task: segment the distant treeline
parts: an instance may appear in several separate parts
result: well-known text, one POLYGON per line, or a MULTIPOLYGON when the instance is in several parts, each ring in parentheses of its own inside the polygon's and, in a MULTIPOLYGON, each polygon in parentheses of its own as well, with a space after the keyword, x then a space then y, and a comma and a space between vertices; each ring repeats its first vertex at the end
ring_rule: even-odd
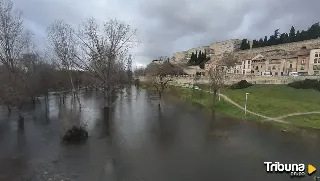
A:
POLYGON ((200 68, 204 69, 204 66, 207 61, 210 60, 209 56, 208 58, 205 50, 205 52, 201 52, 201 49, 198 53, 196 50, 196 53, 194 53, 192 52, 190 59, 188 62, 188 65, 199 65, 200 67, 200 68))
MULTIPOLYGON (((269 39, 267 35, 263 38, 258 39, 260 40, 253 40, 252 44, 252 48, 255 48, 269 46, 287 43, 302 41, 306 40, 317 39, 320 35, 320 29, 319 22, 314 24, 306 30, 298 31, 295 30, 294 26, 292 26, 289 33, 284 33, 280 34, 279 29, 275 30, 273 35, 269 36, 269 39)), ((240 49, 243 50, 250 49, 250 45, 248 40, 243 38, 240 49)))

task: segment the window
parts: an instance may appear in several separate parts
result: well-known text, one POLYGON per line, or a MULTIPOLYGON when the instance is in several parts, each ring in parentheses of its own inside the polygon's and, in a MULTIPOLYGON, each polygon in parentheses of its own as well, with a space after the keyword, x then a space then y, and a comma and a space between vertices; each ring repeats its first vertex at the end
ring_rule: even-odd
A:
POLYGON ((314 59, 314 63, 317 63, 317 59, 314 59))
POLYGON ((292 68, 292 64, 290 64, 290 68, 292 68))
POLYGON ((318 60, 318 63, 320 63, 320 57, 318 60))
POLYGON ((301 62, 301 65, 305 65, 306 60, 304 58, 301 62))
POLYGON ((257 65, 255 69, 256 70, 258 70, 259 69, 257 65))
POLYGON ((302 67, 301 65, 300 70, 304 70, 305 69, 303 65, 302 67))
POLYGON ((272 70, 275 70, 277 68, 274 66, 273 65, 272 70))
POLYGON ((275 72, 276 77, 278 74, 278 72, 275 72))
POLYGON ((243 70, 243 74, 245 74, 245 70, 243 70))
POLYGON ((315 57, 318 57, 319 56, 318 52, 315 52, 315 57))
POLYGON ((262 69, 262 64, 261 67, 262 69))
POLYGON ((313 65, 313 70, 317 70, 317 66, 315 65, 313 65))
POLYGON ((248 65, 247 68, 250 68, 250 65, 248 65))

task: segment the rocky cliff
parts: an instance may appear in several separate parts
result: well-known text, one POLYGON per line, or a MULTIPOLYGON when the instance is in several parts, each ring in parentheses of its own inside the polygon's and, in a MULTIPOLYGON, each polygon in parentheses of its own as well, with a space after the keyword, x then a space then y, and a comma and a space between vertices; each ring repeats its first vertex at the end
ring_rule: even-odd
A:
POLYGON ((212 44, 208 46, 204 46, 190 49, 190 50, 179 52, 174 53, 173 57, 171 58, 171 62, 175 64, 186 64, 190 58, 192 52, 201 51, 206 51, 209 56, 212 62, 216 61, 220 59, 224 52, 234 52, 241 60, 246 59, 250 59, 254 57, 259 54, 260 54, 266 57, 273 56, 287 56, 292 54, 301 50, 307 50, 316 49, 320 48, 320 39, 309 40, 284 44, 251 49, 247 50, 240 50, 241 40, 237 39, 233 39, 224 41, 212 43, 212 44))

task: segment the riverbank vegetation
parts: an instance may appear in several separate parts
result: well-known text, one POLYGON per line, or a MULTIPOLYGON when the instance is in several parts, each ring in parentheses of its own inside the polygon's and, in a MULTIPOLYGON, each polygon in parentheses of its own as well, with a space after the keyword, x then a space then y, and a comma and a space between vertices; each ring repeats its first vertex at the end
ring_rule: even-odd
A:
MULTIPOLYGON (((289 87, 286 85, 253 85, 249 87, 242 89, 235 89, 225 88, 221 89, 221 93, 227 96, 232 100, 243 107, 245 103, 245 94, 249 92, 247 103, 247 109, 253 112, 261 114, 266 116, 275 118, 289 115, 295 113, 320 112, 320 94, 318 91, 311 89, 297 89, 289 87)), ((296 115, 288 117, 281 119, 290 123, 295 126, 302 127, 316 128, 320 128, 320 114, 308 114, 304 115, 296 115)), ((220 113, 228 115, 232 111, 228 110, 228 109, 233 107, 226 107, 227 109, 219 111, 220 113)), ((235 113, 233 116, 241 118, 244 112, 241 110, 239 115, 235 113)), ((258 120, 263 120, 263 118, 258 118, 258 120)), ((206 88, 203 84, 201 87, 206 88)), ((239 108, 235 107, 235 108, 240 110, 239 108)))
MULTIPOLYGON (((296 42, 300 41, 316 39, 319 37, 320 33, 320 27, 319 22, 313 24, 306 30, 299 31, 301 30, 296 31, 293 25, 288 33, 280 33, 278 28, 275 30, 273 34, 268 37, 269 36, 255 40, 252 41, 252 48, 256 48, 281 44, 288 43, 296 42)), ((250 49, 250 45, 247 39, 243 39, 240 48, 242 50, 250 49)))
POLYGON ((10 114, 11 109, 17 109, 19 113, 19 122, 23 123, 23 109, 26 105, 31 103, 35 104, 38 97, 45 94, 46 100, 50 91, 55 91, 63 99, 60 99, 63 105, 67 94, 72 95, 73 100, 78 100, 71 103, 81 110, 81 103, 78 95, 82 87, 85 89, 93 88, 102 93, 103 97, 105 110, 109 110, 114 100, 115 93, 122 89, 125 84, 130 84, 132 79, 132 62, 130 52, 132 48, 138 45, 137 30, 132 28, 129 24, 115 19, 100 23, 93 18, 89 18, 79 25, 74 27, 67 22, 58 20, 53 22, 47 29, 46 44, 45 53, 37 49, 32 40, 32 33, 24 27, 24 18, 22 12, 16 9, 11 0, 4 0, 0 2, 0 45, 0 105, 7 107, 10 114))
MULTIPOLYGON (((247 103, 247 109, 253 112, 266 116, 279 119, 287 122, 290 124, 284 124, 273 122, 267 122, 287 130, 298 128, 309 128, 320 129, 320 114, 310 114, 300 115, 297 113, 320 112, 320 92, 312 89, 296 89, 289 87, 286 85, 254 85, 243 89, 231 89, 228 87, 221 88, 220 93, 225 95, 238 104, 244 107, 245 103, 245 94, 249 92, 247 103)), ((167 91, 168 95, 172 95, 202 106, 206 110, 211 111, 213 105, 212 96, 208 91, 211 89, 206 85, 197 85, 203 90, 195 90, 188 88, 170 86, 167 91)), ((259 122, 265 119, 248 113, 244 117, 244 111, 221 98, 217 96, 217 100, 215 104, 215 110, 217 114, 223 115, 235 118, 259 121, 259 122)), ((151 91, 153 89, 145 85, 151 91)))

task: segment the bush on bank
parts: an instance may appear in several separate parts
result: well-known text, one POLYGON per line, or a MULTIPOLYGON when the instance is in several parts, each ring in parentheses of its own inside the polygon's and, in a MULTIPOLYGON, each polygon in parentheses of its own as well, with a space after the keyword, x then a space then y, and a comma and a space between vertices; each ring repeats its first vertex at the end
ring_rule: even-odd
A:
POLYGON ((245 80, 242 80, 237 83, 230 86, 230 89, 242 89, 247 88, 253 85, 253 84, 250 83, 245 80))
POLYGON ((306 79, 304 80, 299 81, 295 81, 293 82, 288 84, 288 86, 293 88, 300 89, 314 89, 320 91, 320 81, 318 80, 310 79, 306 79))

